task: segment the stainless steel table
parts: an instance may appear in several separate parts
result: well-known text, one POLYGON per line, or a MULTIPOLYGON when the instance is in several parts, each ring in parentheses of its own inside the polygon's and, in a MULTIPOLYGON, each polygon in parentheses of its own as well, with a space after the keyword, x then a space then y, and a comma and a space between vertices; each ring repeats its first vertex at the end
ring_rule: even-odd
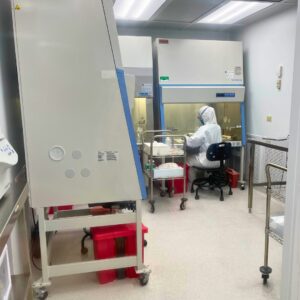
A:
POLYGON ((28 217, 27 213, 29 208, 28 203, 28 188, 25 173, 17 178, 15 183, 14 183, 6 196, 0 200, 0 256, 8 241, 14 227, 19 221, 19 227, 22 231, 22 248, 27 259, 26 263, 24 263, 25 269, 23 274, 12 276, 12 289, 10 297, 11 300, 32 299, 31 284, 32 286, 32 278, 28 231, 28 217))

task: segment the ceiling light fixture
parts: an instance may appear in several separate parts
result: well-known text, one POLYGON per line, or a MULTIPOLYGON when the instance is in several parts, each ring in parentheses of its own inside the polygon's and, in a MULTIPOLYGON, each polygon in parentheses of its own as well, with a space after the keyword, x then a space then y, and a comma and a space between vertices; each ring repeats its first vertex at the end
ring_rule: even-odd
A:
POLYGON ((130 10, 135 2, 135 0, 128 0, 126 1, 116 1, 114 7, 114 13, 116 18, 119 19, 125 19, 127 16, 130 10))
POLYGON ((230 1, 216 10, 210 14, 199 20, 198 23, 219 24, 232 24, 237 22, 255 13, 272 5, 274 3, 270 2, 246 1, 230 1))
POLYGON ((116 0, 115 4, 114 5, 114 10, 115 18, 118 19, 126 20, 145 21, 149 20, 162 5, 166 0, 116 0))
POLYGON ((140 1, 139 4, 140 7, 139 7, 134 16, 134 19, 137 19, 141 17, 141 16, 146 10, 151 1, 152 0, 143 0, 145 1, 140 1))

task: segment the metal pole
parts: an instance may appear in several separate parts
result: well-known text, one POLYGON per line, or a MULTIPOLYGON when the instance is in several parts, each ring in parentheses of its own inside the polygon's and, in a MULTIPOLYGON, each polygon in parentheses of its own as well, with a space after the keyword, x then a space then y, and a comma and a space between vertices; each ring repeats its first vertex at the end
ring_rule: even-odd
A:
POLYGON ((187 178, 186 174, 187 176, 186 171, 186 165, 187 161, 186 156, 186 139, 184 136, 183 152, 184 150, 184 181, 183 194, 183 198, 185 198, 186 190, 186 176, 187 178))
POLYGON ((241 147, 240 166, 240 176, 239 181, 241 189, 244 190, 245 188, 244 172, 245 166, 245 146, 242 145, 241 147))
POLYGON ((151 210, 153 213, 155 209, 154 206, 154 201, 153 196, 154 198, 153 189, 153 179, 154 175, 153 162, 153 142, 155 141, 155 137, 153 137, 151 141, 150 154, 150 198, 151 210))
POLYGON ((137 252, 137 270, 139 271, 143 269, 144 268, 143 263, 143 255, 142 257, 143 250, 144 244, 143 246, 142 230, 141 211, 141 200, 137 200, 136 203, 136 234, 137 252))
POLYGON ((248 208, 250 214, 252 212, 253 200, 253 185, 254 169, 255 151, 255 144, 252 143, 250 147, 250 154, 249 165, 249 169, 248 188, 248 208))
POLYGON ((39 232, 40 242, 41 256, 42 272, 42 276, 43 284, 45 284, 46 285, 49 281, 49 272, 48 265, 49 267, 48 258, 48 254, 47 245, 46 234, 45 215, 45 209, 43 208, 37 208, 38 217, 39 223, 39 232))
POLYGON ((270 211, 271 193, 271 187, 268 186, 267 189, 267 193, 266 210, 266 216, 265 233, 265 247, 264 262, 264 266, 267 267, 268 267, 268 262, 269 244, 269 238, 270 220, 270 211))

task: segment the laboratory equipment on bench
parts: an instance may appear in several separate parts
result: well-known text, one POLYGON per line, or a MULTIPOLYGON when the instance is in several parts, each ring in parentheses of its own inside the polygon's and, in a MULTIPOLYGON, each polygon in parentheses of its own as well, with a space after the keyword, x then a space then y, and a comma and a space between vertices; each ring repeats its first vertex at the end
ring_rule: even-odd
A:
POLYGON ((185 195, 186 193, 186 180, 187 176, 186 171, 186 137, 182 135, 166 134, 164 130, 160 131, 153 131, 145 131, 143 134, 143 167, 144 173, 148 182, 148 186, 149 194, 148 199, 150 206, 150 210, 153 214, 155 211, 154 188, 154 181, 160 181, 163 186, 161 191, 160 196, 165 196, 164 190, 165 188, 165 180, 172 180, 172 190, 168 192, 170 197, 172 197, 174 192, 174 180, 183 179, 183 191, 180 206, 180 210, 185 210, 187 199, 185 195), (146 142, 146 135, 150 133, 152 134, 150 142, 146 142), (178 161, 182 163, 183 167, 176 163, 178 161), (175 140, 181 142, 176 145, 175 140), (166 143, 169 139, 170 143, 166 143), (161 139, 161 142, 157 141, 161 139))
POLYGON ((39 299, 47 297, 46 287, 51 284, 51 278, 59 276, 131 267, 135 267, 142 285, 148 282, 150 272, 143 262, 143 252, 141 210, 141 200, 147 197, 131 117, 124 71, 121 62, 116 25, 113 14, 113 2, 109 0, 66 0, 62 1, 42 0, 31 0, 29 6, 27 0, 12 0, 12 7, 18 7, 13 12, 16 48, 24 133, 31 206, 36 209, 39 220, 42 278, 32 284, 39 299), (136 255, 91 261, 84 261, 54 265, 48 259, 48 251, 51 247, 51 233, 67 230, 104 226, 116 224, 134 224, 136 228, 137 251, 136 255), (77 206, 98 203, 124 202, 133 201, 136 207, 136 211, 91 217, 89 210, 81 209, 77 206), (47 216, 48 207, 73 205, 75 209, 68 211, 57 211, 52 219, 47 216))
POLYGON ((155 122, 159 129, 177 129, 177 134, 185 134, 196 131, 200 125, 196 117, 197 113, 202 106, 207 105, 211 106, 215 109, 219 125, 222 129, 223 141, 230 142, 233 148, 231 167, 238 170, 240 174, 239 184, 243 190, 245 186, 244 175, 244 160, 246 140, 245 115, 244 95, 245 91, 243 73, 243 51, 242 42, 169 39, 158 38, 155 42, 154 68, 157 72, 154 77, 154 108, 157 118, 155 122))
POLYGON ((275 216, 271 214, 271 208, 272 186, 271 169, 284 172, 287 172, 287 168, 276 164, 268 163, 265 168, 267 180, 267 191, 266 212, 265 235, 264 258, 264 265, 260 267, 260 271, 263 279, 263 284, 267 284, 267 282, 273 269, 269 266, 269 238, 271 237, 277 241, 282 245, 284 240, 284 212, 280 213, 277 212, 275 216))
POLYGON ((5 137, 0 127, 0 200, 5 195, 9 188, 11 183, 11 178, 9 172, 9 168, 17 164, 18 160, 18 155, 12 146, 5 137))

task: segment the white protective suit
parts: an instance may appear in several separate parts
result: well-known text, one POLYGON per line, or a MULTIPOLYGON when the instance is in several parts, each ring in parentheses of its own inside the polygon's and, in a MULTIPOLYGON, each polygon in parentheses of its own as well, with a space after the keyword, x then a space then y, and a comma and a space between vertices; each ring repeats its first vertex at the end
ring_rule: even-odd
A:
POLYGON ((214 108, 208 106, 204 106, 199 110, 198 114, 198 118, 203 125, 190 137, 187 137, 187 148, 199 148, 199 154, 189 155, 188 158, 188 165, 205 168, 214 168, 220 166, 219 162, 214 162, 208 161, 206 157, 206 153, 208 148, 211 144, 218 143, 222 142, 222 135, 220 126, 218 125, 214 108))

